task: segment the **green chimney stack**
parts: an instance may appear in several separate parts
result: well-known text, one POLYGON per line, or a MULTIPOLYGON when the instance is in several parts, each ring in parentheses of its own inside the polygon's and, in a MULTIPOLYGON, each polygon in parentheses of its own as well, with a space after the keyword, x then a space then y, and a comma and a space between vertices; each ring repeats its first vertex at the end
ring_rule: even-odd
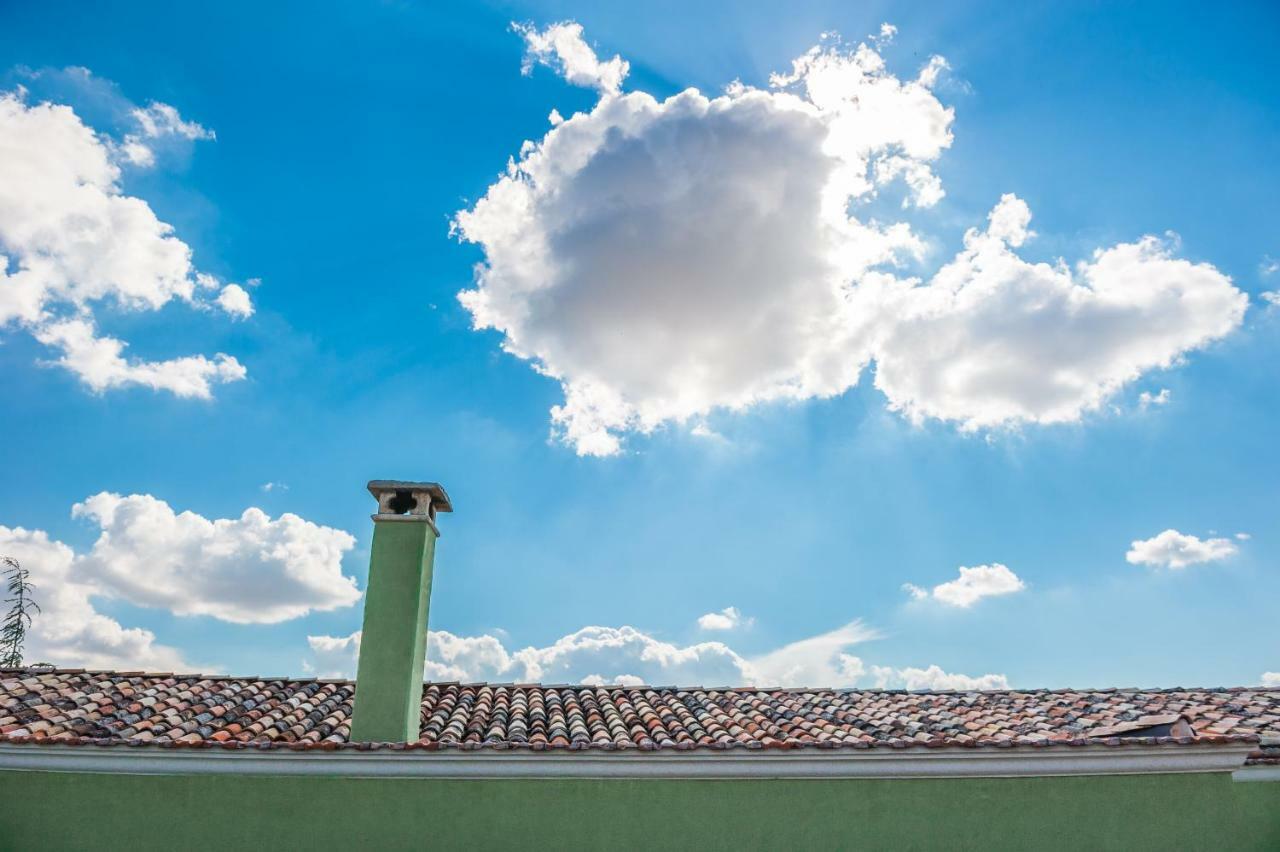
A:
POLYGON ((453 511, 445 490, 437 483, 377 480, 368 483, 369 492, 378 500, 365 600, 351 735, 353 741, 408 742, 418 740, 428 616, 435 546, 439 533, 435 523, 436 513, 453 511))

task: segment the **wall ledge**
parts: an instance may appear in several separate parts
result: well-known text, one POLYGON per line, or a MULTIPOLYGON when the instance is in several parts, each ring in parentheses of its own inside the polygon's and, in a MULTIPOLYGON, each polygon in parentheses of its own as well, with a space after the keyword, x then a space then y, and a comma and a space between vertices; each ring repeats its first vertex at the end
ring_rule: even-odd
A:
POLYGON ((1280 765, 1270 764, 1257 764, 1242 767, 1233 773, 1233 780, 1240 782, 1248 782, 1263 781, 1280 782, 1280 765))
POLYGON ((621 752, 564 754, 392 751, 360 752, 167 749, 139 747, 0 744, 0 770, 167 775, 192 774, 470 779, 521 778, 599 778, 766 779, 817 778, 985 778, 1233 772, 1236 780, 1266 780, 1242 764, 1255 745, 1248 743, 1186 745, 1048 747, 1033 749, 947 749, 911 751, 822 751, 753 753, 749 754, 621 752))

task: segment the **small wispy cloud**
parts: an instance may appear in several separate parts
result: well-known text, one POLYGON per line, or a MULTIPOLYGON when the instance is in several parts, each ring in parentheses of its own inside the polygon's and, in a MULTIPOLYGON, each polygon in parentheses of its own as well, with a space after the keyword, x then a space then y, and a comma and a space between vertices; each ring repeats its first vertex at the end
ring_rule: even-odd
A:
POLYGON ((1139 396, 1139 409, 1145 411, 1154 406, 1162 406, 1168 403, 1171 397, 1171 391, 1167 388, 1162 388, 1157 393, 1153 394, 1147 391, 1141 392, 1139 396))
POLYGON ((701 422, 693 426, 690 430, 690 435, 701 439, 719 443, 728 443, 728 439, 722 434, 713 429, 705 423, 701 422))
POLYGON ((522 69, 523 73, 530 74, 535 63, 552 68, 571 84, 596 89, 603 95, 616 95, 629 71, 629 62, 616 55, 607 61, 601 61, 593 49, 584 39, 582 26, 575 22, 567 21, 551 25, 541 30, 526 24, 513 23, 511 28, 525 38, 526 54, 522 69))
POLYGON ((869 37, 872 42, 878 49, 890 45, 898 32, 898 28, 890 23, 886 22, 881 24, 878 34, 869 37))
POLYGON ((270 481, 261 485, 260 488, 264 493, 269 493, 277 491, 285 491, 289 490, 289 485, 283 482, 270 481))
POLYGON ((744 617, 736 607, 731 606, 717 612, 709 612, 699 617, 697 621, 698 625, 702 630, 713 631, 731 630, 740 627, 747 627, 754 623, 754 618, 744 617))

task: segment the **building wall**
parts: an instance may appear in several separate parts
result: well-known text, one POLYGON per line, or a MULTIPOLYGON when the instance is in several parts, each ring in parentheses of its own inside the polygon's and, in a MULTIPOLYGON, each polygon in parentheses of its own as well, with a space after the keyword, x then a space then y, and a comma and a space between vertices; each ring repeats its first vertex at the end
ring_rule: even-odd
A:
POLYGON ((1280 850, 1280 783, 1234 783, 1227 774, 996 779, 900 780, 496 780, 372 779, 207 775, 156 776, 0 771, 0 849, 216 849, 220 850, 365 849, 684 849, 912 849, 1269 850, 1280 850))

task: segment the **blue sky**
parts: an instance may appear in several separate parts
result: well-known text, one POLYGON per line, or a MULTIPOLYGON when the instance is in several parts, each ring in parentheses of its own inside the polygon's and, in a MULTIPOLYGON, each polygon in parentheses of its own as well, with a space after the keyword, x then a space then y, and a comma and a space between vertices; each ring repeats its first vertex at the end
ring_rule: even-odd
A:
POLYGON ((222 5, 216 10, 46 3, 7 6, 0 33, 12 189, 0 196, 0 247, 16 294, 24 262, 57 261, 40 308, 0 325, 0 392, 6 488, 0 490, 0 545, 24 559, 52 606, 31 653, 59 663, 270 674, 349 671, 367 570, 371 478, 435 479, 448 489, 457 511, 443 520, 431 614, 434 677, 777 682, 903 686, 1255 684, 1280 669, 1280 636, 1268 611, 1280 590, 1279 309, 1280 259, 1276 8, 1148 5, 1010 10, 1002 4, 695 4, 494 4, 450 11, 406 3, 222 5), (167 239, 147 221, 103 217, 104 238, 82 236, 85 220, 137 198, 191 256, 110 255, 110 247, 167 239), (879 229, 850 235, 817 215, 813 186, 833 186, 832 163, 866 167, 840 215, 879 229), (111 170, 92 205, 53 182, 74 155, 111 170), (524 171, 507 185, 525 207, 480 204, 513 157, 524 171), (105 367, 101 347, 66 337, 72 325, 129 345, 105 367), (564 53, 577 31, 546 28, 575 20, 600 63, 564 53), (769 81, 818 44, 826 47, 783 88, 769 81), (885 64, 849 82, 860 42, 885 64), (569 133, 598 128, 574 166, 569 133), (834 107, 803 87, 829 73, 834 107), (885 113, 869 116, 860 105, 887 90, 885 113), (882 254, 870 265, 846 260, 841 248, 882 254), (486 292, 486 308, 458 301, 461 291, 486 292))

